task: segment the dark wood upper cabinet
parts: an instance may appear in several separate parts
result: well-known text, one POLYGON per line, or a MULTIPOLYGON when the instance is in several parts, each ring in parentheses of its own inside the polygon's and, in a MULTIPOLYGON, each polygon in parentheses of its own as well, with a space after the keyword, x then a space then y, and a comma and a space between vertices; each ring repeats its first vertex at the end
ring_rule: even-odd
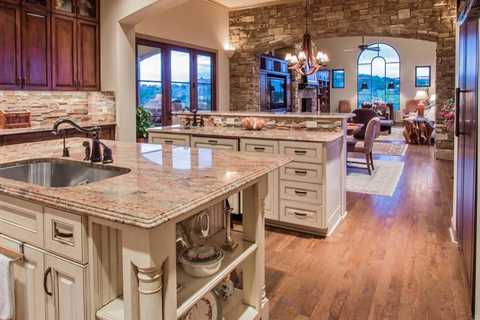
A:
POLYGON ((44 12, 48 12, 50 9, 50 1, 48 0, 22 0, 23 7, 32 10, 37 10, 44 12))
POLYGON ((77 23, 75 18, 58 15, 52 15, 52 83, 53 89, 62 90, 76 90, 78 86, 77 75, 77 61, 76 38, 76 25, 77 23))
POLYGON ((80 90, 99 90, 99 32, 97 23, 79 20, 77 22, 77 40, 78 70, 78 82, 80 90))
POLYGON ((50 51, 51 44, 50 41, 50 17, 48 13, 32 12, 24 9, 22 12, 22 52, 23 88, 27 89, 42 90, 50 88, 50 72, 51 68, 50 59, 51 58, 50 51))
POLYGON ((0 3, 15 4, 20 4, 21 0, 0 0, 0 3))
POLYGON ((97 21, 99 12, 99 0, 52 0, 53 2, 52 9, 54 13, 61 14, 71 16, 86 20, 97 21))
POLYGON ((0 89, 17 89, 21 87, 21 83, 20 44, 20 10, 18 7, 7 4, 0 3, 0 65, 2 66, 0 69, 0 89))
POLYGON ((0 0, 0 90, 13 90, 17 89, 34 90, 100 90, 100 52, 98 15, 99 7, 99 0, 0 0))

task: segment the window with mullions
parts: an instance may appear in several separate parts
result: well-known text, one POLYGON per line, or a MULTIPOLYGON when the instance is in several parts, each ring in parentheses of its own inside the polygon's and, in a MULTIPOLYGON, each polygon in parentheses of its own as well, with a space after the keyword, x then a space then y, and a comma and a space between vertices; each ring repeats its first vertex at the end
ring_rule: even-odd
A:
POLYGON ((398 52, 392 47, 383 43, 376 43, 371 45, 361 53, 358 59, 358 71, 357 75, 358 95, 358 106, 366 103, 371 104, 377 102, 392 103, 395 110, 400 110, 400 58, 398 52))
POLYGON ((154 125, 169 125, 172 111, 191 110, 195 109, 203 111, 215 110, 216 62, 216 57, 215 53, 141 39, 137 39, 137 97, 138 105, 153 113, 154 125))

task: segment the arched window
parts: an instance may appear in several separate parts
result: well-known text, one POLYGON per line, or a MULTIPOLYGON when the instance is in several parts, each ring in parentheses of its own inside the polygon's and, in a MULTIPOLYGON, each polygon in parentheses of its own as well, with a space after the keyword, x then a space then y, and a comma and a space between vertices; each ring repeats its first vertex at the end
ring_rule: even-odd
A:
POLYGON ((383 102, 388 103, 393 103, 395 111, 400 109, 400 58, 398 52, 392 47, 383 43, 376 43, 371 45, 360 54, 358 60, 358 105, 360 106, 365 103, 383 102))

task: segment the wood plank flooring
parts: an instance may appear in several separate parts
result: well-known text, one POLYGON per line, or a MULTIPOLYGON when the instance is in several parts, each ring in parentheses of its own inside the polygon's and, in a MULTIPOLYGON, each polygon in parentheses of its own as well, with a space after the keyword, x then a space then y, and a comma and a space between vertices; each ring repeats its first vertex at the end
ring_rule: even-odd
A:
POLYGON ((387 197, 348 193, 348 216, 329 239, 321 239, 275 229, 267 229, 267 295, 270 300, 270 318, 274 320, 399 319, 425 319, 438 320, 469 319, 469 311, 463 284, 463 274, 458 249, 450 240, 449 231, 452 204, 453 166, 451 162, 433 160, 433 147, 419 146, 410 146, 404 158, 405 169, 394 196, 387 197))

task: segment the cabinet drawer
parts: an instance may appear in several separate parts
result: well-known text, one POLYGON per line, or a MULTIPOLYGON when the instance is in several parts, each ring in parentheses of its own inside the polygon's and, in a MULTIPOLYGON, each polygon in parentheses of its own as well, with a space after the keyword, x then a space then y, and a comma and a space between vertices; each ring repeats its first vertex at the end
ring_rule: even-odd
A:
POLYGON ((280 180, 280 198, 285 199, 307 202, 315 204, 322 204, 322 185, 307 183, 290 181, 280 180))
POLYGON ((240 144, 240 150, 243 151, 247 152, 268 153, 278 153, 278 149, 279 149, 277 141, 270 140, 250 139, 241 139, 240 144))
POLYGON ((81 263, 86 263, 88 254, 87 249, 87 241, 86 222, 84 217, 77 215, 53 209, 47 208, 45 210, 45 248, 50 251, 61 256, 72 259, 81 263))
POLYGON ((319 143, 300 142, 290 141, 280 141, 279 145, 281 154, 285 154, 292 157, 297 161, 313 163, 322 163, 322 159, 323 151, 322 153, 323 145, 319 143))
POLYGON ((190 144, 190 139, 189 135, 173 134, 166 134, 150 133, 149 138, 149 143, 158 144, 170 144, 180 146, 189 146, 190 144))
POLYGON ((238 139, 230 139, 210 137, 205 137, 193 136, 191 142, 191 146, 195 148, 205 148, 222 149, 227 150, 238 151, 238 139))
POLYGON ((310 227, 317 227, 319 223, 322 207, 319 205, 315 205, 294 201, 284 200, 280 200, 280 221, 289 223, 302 225, 310 227))
POLYGON ((39 205, 24 201, 11 197, 0 195, 0 233, 7 235, 19 240, 33 245, 42 248, 44 247, 44 223, 43 208, 39 205))
POLYGON ((280 168, 280 178, 283 179, 321 184, 323 183, 322 180, 323 176, 322 169, 323 169, 322 165, 306 163, 298 162, 292 162, 280 168))

